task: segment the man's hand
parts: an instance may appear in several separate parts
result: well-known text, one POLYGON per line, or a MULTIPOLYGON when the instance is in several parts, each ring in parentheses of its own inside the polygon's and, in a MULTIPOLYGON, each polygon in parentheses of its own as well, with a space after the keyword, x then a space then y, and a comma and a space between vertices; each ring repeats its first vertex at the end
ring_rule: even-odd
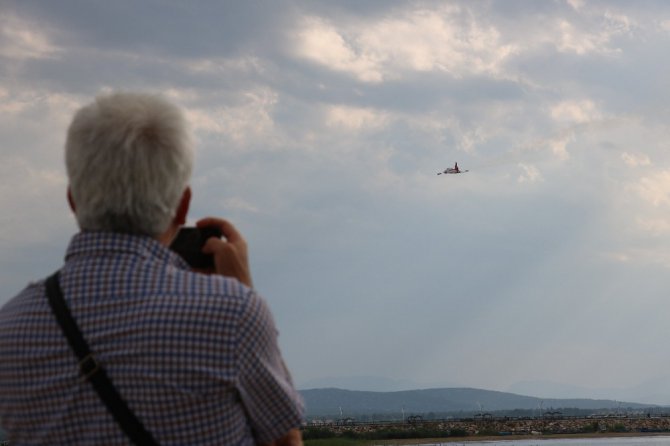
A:
POLYGON ((248 259, 248 254, 246 241, 233 225, 229 221, 222 219, 209 217, 199 220, 196 224, 197 227, 218 227, 221 231, 224 239, 220 239, 213 237, 207 240, 202 250, 203 253, 213 255, 215 267, 213 272, 221 275, 235 278, 249 287, 252 287, 252 282, 248 259))
POLYGON ((265 446, 303 446, 302 434, 299 429, 292 429, 284 436, 268 445, 262 445, 265 446))

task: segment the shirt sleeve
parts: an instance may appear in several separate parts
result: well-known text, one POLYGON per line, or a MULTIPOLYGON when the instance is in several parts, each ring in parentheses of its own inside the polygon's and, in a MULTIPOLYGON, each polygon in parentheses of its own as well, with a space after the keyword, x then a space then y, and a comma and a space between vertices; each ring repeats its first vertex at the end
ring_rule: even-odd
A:
POLYGON ((264 299, 251 291, 241 316, 238 335, 238 390, 257 442, 262 443, 269 443, 282 437, 292 429, 300 426, 303 419, 304 406, 301 397, 295 389, 280 352, 277 340, 278 333, 268 306, 264 299))

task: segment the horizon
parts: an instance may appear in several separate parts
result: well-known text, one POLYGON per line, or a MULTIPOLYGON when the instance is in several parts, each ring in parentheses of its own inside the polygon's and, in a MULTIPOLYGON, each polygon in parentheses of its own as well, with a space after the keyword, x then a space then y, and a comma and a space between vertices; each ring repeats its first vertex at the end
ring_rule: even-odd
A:
POLYGON ((514 383, 505 389, 496 389, 445 382, 439 383, 420 383, 407 380, 397 380, 376 376, 349 376, 347 377, 326 377, 297 384, 297 388, 301 390, 332 388, 354 391, 381 392, 397 392, 417 390, 446 389, 475 389, 496 392, 509 393, 547 399, 583 399, 623 401, 660 406, 670 406, 670 397, 663 386, 657 387, 652 383, 646 386, 632 385, 628 387, 616 388, 590 388, 545 381, 528 381, 514 383))
POLYGON ((330 415, 334 415, 341 410, 349 416, 374 416, 375 420, 380 420, 379 416, 404 413, 408 415, 427 415, 434 420, 451 416, 470 417, 474 415, 509 416, 543 418, 547 417, 586 418, 592 416, 606 417, 623 416, 638 418, 642 416, 649 417, 653 416, 666 418, 670 416, 670 406, 658 405, 608 399, 572 398, 547 398, 481 389, 463 388, 424 389, 390 392, 381 392, 355 391, 333 388, 300 390, 306 404, 308 418, 330 415))

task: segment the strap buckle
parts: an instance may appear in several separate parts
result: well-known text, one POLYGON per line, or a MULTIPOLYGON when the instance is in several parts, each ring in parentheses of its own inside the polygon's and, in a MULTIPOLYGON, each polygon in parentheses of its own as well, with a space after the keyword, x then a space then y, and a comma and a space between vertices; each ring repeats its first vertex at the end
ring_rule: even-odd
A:
POLYGON ((81 376, 82 381, 87 381, 96 373, 100 370, 100 363, 96 359, 92 353, 88 353, 79 363, 79 368, 81 376))

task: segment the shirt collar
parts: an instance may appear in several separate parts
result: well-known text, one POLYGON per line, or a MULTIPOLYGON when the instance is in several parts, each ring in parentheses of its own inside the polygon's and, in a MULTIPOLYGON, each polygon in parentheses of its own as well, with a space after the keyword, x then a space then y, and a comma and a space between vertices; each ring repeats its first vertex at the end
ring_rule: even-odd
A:
POLYGON ((178 255, 164 246, 156 240, 148 236, 98 231, 82 231, 73 236, 66 253, 65 260, 71 260, 77 257, 90 256, 96 256, 104 254, 124 254, 137 255, 146 258, 153 258, 161 262, 175 266, 181 269, 190 269, 187 263, 178 255))

